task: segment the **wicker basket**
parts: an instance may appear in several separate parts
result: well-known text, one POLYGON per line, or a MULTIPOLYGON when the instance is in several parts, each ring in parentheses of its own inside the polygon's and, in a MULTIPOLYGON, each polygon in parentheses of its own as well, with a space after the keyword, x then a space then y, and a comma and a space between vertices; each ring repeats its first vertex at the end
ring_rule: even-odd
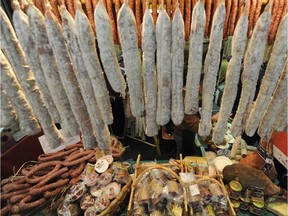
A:
POLYGON ((131 188, 130 198, 128 207, 127 211, 127 215, 131 215, 132 214, 133 206, 133 201, 135 190, 136 185, 138 185, 144 175, 151 170, 156 169, 160 169, 169 172, 172 176, 176 178, 183 190, 184 204, 184 215, 188 215, 188 209, 186 192, 184 188, 184 185, 182 181, 178 175, 174 172, 173 172, 171 168, 176 166, 183 172, 184 167, 183 166, 182 155, 180 155, 180 164, 140 164, 140 160, 141 156, 139 154, 138 156, 135 169, 135 170, 133 182, 131 188))

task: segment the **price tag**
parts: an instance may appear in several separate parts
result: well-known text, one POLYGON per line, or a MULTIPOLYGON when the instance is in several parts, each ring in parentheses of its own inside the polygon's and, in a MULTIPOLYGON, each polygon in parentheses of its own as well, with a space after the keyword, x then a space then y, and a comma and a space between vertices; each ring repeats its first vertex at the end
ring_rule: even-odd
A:
POLYGON ((265 160, 266 158, 266 153, 265 149, 261 146, 259 145, 257 148, 257 150, 260 156, 265 160))
POLYGON ((193 184, 195 185, 190 185, 189 188, 191 195, 191 196, 195 196, 200 194, 200 192, 197 184, 193 184))

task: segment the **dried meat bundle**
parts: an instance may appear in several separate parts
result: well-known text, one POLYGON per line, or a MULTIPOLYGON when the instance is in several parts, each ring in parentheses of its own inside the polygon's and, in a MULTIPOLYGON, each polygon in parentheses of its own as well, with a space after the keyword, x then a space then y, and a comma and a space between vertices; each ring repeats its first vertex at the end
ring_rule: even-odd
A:
POLYGON ((101 69, 100 63, 96 49, 96 44, 94 34, 88 19, 81 8, 81 4, 79 3, 77 8, 75 21, 76 23, 76 31, 79 44, 85 65, 92 83, 93 88, 96 99, 100 112, 103 121, 107 124, 112 124, 113 120, 112 110, 110 102, 109 94, 103 74, 102 67, 101 69))
POLYGON ((188 64, 188 68, 186 84, 186 92, 184 102, 185 108, 184 112, 187 114, 194 114, 198 112, 199 100, 199 95, 200 79, 202 66, 203 46, 204 35, 205 25, 205 10, 202 1, 198 1, 193 9, 191 26, 190 39, 189 55, 188 64))
POLYGON ((104 69, 104 71, 113 90, 121 94, 124 99, 125 95, 126 84, 118 63, 117 56, 114 48, 112 30, 111 22, 107 12, 101 0, 97 5, 94 14, 95 21, 98 46, 100 51, 100 56, 104 69))
POLYGON ((156 55, 157 63, 157 69, 158 75, 157 79, 158 83, 157 104, 157 113, 156 120, 157 124, 162 126, 168 123, 170 119, 171 95, 171 75, 172 69, 171 52, 172 32, 172 28, 170 19, 168 15, 164 9, 162 4, 160 10, 160 12, 156 24, 156 31, 157 51, 156 55))
POLYGON ((69 48, 73 65, 75 69, 75 74, 79 83, 81 92, 92 124, 97 142, 99 147, 103 150, 108 149, 110 141, 110 133, 107 125, 103 121, 101 117, 100 113, 94 93, 92 84, 88 73, 86 68, 83 64, 83 59, 76 34, 76 30, 75 21, 73 18, 63 5, 61 8, 62 25, 68 48, 69 48))
POLYGON ((244 69, 242 75, 242 81, 243 85, 241 93, 241 96, 239 104, 236 115, 233 120, 231 129, 232 135, 236 136, 240 136, 246 124, 247 116, 255 94, 256 86, 257 81, 264 53, 265 46, 267 39, 270 21, 271 19, 271 2, 266 6, 265 10, 260 17, 257 22, 252 36, 244 58, 244 69))
POLYGON ((143 79, 144 89, 145 105, 146 117, 145 115, 146 125, 145 134, 148 136, 154 136, 158 134, 158 127, 156 122, 157 98, 157 93, 155 65, 155 57, 156 43, 155 28, 152 16, 149 11, 147 6, 145 12, 143 19, 142 39, 143 61, 142 67, 143 69, 143 79))
POLYGON ((74 116, 71 109, 66 93, 62 84, 58 70, 59 70, 51 47, 48 40, 45 24, 45 19, 41 12, 32 4, 29 4, 27 12, 31 31, 32 33, 32 37, 35 43, 37 49, 42 69, 47 82, 48 87, 51 93, 51 96, 61 117, 61 124, 63 135, 68 137, 78 135, 79 131, 78 125, 74 116))
POLYGON ((142 88, 142 70, 141 65, 140 54, 138 50, 138 43, 137 34, 136 21, 133 12, 129 7, 126 0, 122 6, 118 14, 117 20, 118 24, 118 30, 122 47, 125 67, 125 71, 127 75, 127 79, 129 90, 131 106, 132 115, 135 117, 141 117, 144 113, 144 104, 142 88))
POLYGON ((213 96, 215 88, 216 82, 216 78, 219 67, 220 57, 220 52, 222 44, 223 34, 223 29, 225 18, 225 6, 223 0, 218 6, 214 15, 213 19, 209 46, 204 65, 204 75, 203 88, 202 105, 202 109, 201 118, 199 126, 199 130, 198 132, 200 136, 205 137, 209 136, 212 127, 211 120, 213 101, 213 96))
POLYGON ((183 82, 184 60, 184 48, 185 44, 184 33, 185 35, 184 28, 184 23, 179 7, 177 7, 173 17, 172 24, 172 44, 171 48, 172 62, 172 87, 171 118, 175 125, 180 125, 184 117, 183 96, 183 82))
POLYGON ((2 51, 0 52, 1 62, 1 85, 11 99, 11 101, 18 114, 19 118, 19 123, 21 132, 26 135, 33 135, 38 134, 41 130, 35 115, 34 114, 32 109, 28 103, 28 102, 15 75, 9 62, 4 55, 2 51))
POLYGON ((241 16, 236 26, 234 34, 232 41, 232 58, 229 62, 226 74, 226 83, 223 94, 222 99, 219 115, 217 123, 214 129, 212 138, 213 142, 219 144, 223 142, 226 129, 227 125, 227 121, 229 117, 232 110, 235 99, 236 98, 238 85, 242 63, 242 57, 244 53, 246 45, 247 40, 248 18, 248 3, 245 7, 244 13, 241 16))

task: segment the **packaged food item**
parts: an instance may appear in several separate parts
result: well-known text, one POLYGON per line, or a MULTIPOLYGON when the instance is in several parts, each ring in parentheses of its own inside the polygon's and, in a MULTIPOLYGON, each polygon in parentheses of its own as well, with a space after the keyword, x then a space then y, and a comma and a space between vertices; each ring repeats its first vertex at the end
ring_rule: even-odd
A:
POLYGON ((190 172, 180 172, 179 174, 180 178, 184 184, 188 184, 191 183, 196 180, 194 173, 190 172))
POLYGON ((111 182, 114 176, 114 173, 112 169, 110 169, 100 175, 100 178, 99 176, 96 184, 96 185, 99 189, 105 186, 111 182))
POLYGON ((79 205, 76 203, 68 203, 64 201, 64 202, 61 203, 58 208, 57 211, 58 216, 68 216, 66 215, 75 216, 79 216, 81 215, 81 211, 79 205))
POLYGON ((204 205, 208 205, 211 201, 212 194, 210 192, 206 187, 202 185, 197 185, 199 186, 199 190, 201 195, 201 201, 202 201, 204 205))
POLYGON ((84 216, 96 216, 97 214, 96 210, 94 206, 89 207, 84 213, 84 216))
POLYGON ((90 188, 90 194, 94 197, 96 198, 99 197, 103 196, 104 192, 104 189, 106 188, 103 188, 99 189, 98 186, 94 186, 90 188))
POLYGON ((178 185, 180 184, 175 181, 169 181, 167 182, 167 186, 169 197, 170 195, 173 199, 174 198, 180 195, 179 188, 180 186, 178 185))
POLYGON ((150 189, 148 183, 143 183, 139 185, 138 188, 137 192, 135 192, 135 196, 138 198, 136 199, 139 205, 142 205, 147 204, 148 206, 150 199, 150 189))
POLYGON ((252 206, 251 204, 249 208, 249 212, 250 212, 255 215, 262 215, 262 214, 264 211, 264 203, 258 202, 253 202, 252 206))
POLYGON ((197 184, 191 184, 190 186, 189 184, 189 189, 187 194, 188 196, 188 205, 192 208, 193 212, 194 213, 198 212, 202 212, 201 197, 199 187, 197 184))
POLYGON ((80 199, 87 191, 87 188, 84 182, 79 182, 75 184, 67 191, 64 201, 65 200, 67 202, 73 202, 80 199))
POLYGON ((168 202, 166 207, 168 215, 178 216, 182 216, 183 214, 183 208, 181 204, 173 202, 168 202))
POLYGON ((121 190, 121 185, 115 182, 112 182, 105 186, 104 193, 105 196, 110 200, 111 200, 117 197, 121 190))
POLYGON ((212 205, 207 205, 205 208, 205 212, 207 216, 215 216, 215 213, 212 205))
POLYGON ((86 194, 81 198, 80 203, 80 208, 84 211, 86 211, 89 207, 93 206, 94 202, 94 200, 93 196, 89 194, 86 194))
POLYGON ((115 181, 120 184, 126 184, 131 178, 131 177, 126 169, 118 168, 114 169, 115 171, 114 177, 113 181, 115 181))
POLYGON ((220 208, 222 209, 226 209, 228 208, 227 205, 227 199, 222 190, 220 186, 216 183, 210 183, 209 185, 209 189, 212 195, 211 200, 214 202, 218 203, 220 208))
POLYGON ((144 206, 141 206, 138 205, 134 206, 134 207, 132 215, 135 216, 146 216, 147 214, 146 215, 144 206))
POLYGON ((229 188, 228 186, 227 191, 228 193, 230 198, 235 200, 239 200, 241 193, 242 189, 242 185, 237 181, 233 180, 229 182, 229 188))
POLYGON ((103 159, 103 157, 99 159, 98 159, 95 165, 95 169, 97 173, 103 173, 107 170, 109 166, 109 162, 105 159, 103 159))

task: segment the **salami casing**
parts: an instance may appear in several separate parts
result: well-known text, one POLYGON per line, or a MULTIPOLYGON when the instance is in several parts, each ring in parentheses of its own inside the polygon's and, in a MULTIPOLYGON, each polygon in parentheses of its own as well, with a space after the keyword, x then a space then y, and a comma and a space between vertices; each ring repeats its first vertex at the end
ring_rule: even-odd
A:
POLYGON ((188 64, 188 68, 186 82, 186 91, 184 103, 185 107, 184 113, 188 114, 194 114, 198 112, 199 104, 199 95, 200 79, 202 66, 203 46, 204 35, 205 27, 205 10, 202 1, 198 1, 193 9, 191 26, 190 39, 189 55, 188 64))
POLYGON ((71 59, 75 68, 75 74, 79 83, 81 92, 89 114, 90 120, 92 124, 97 142, 98 146, 103 150, 105 150, 109 148, 110 134, 107 125, 105 125, 101 117, 100 113, 94 93, 92 84, 88 73, 86 69, 85 65, 83 65, 83 59, 81 51, 79 45, 76 33, 75 21, 71 15, 64 6, 61 6, 62 28, 63 26, 64 35, 71 55, 71 59))
MULTIPOLYGON (((287 86, 288 66, 288 61, 286 61, 286 64, 279 81, 275 91, 270 101, 267 109, 266 110, 259 126, 258 133, 261 138, 265 139, 269 139, 272 131, 273 125, 277 119, 277 118, 281 113, 282 109, 283 101, 287 101, 287 86)), ((287 110, 286 113, 287 115, 287 110)))
POLYGON ((140 54, 138 50, 138 43, 137 34, 136 21, 134 15, 132 11, 129 7, 126 0, 120 10, 118 14, 117 20, 118 26, 118 30, 120 37, 120 41, 122 46, 125 68, 125 72, 126 72, 129 91, 130 95, 131 107, 132 115, 135 117, 141 117, 144 113, 144 106, 142 86, 142 70, 141 65, 140 54))
POLYGON ((168 123, 170 119, 171 99, 171 83, 172 63, 171 54, 172 32, 172 26, 171 21, 168 15, 164 9, 162 4, 161 6, 160 11, 158 18, 156 22, 156 35, 157 49, 156 53, 157 71, 158 88, 157 97, 157 114, 156 118, 157 124, 162 126, 168 123))
POLYGON ((248 20, 248 3, 245 7, 244 11, 239 19, 235 29, 234 34, 232 41, 232 58, 229 62, 226 74, 225 86, 222 98, 218 120, 214 130, 212 138, 213 142, 219 144, 223 142, 227 124, 228 119, 232 110, 233 106, 237 93, 238 85, 242 63, 242 57, 244 53, 246 45, 247 40, 248 20))
POLYGON ((2 51, 0 52, 1 62, 1 71, 0 69, 1 77, 1 84, 2 88, 6 91, 8 95, 11 99, 13 106, 17 112, 19 117, 19 123, 21 132, 26 135, 34 135, 40 132, 42 130, 41 129, 31 107, 30 106, 25 96, 17 79, 9 62, 4 55, 2 51))
POLYGON ((184 117, 183 98, 183 82, 184 60, 184 56, 185 36, 184 23, 181 12, 179 7, 177 7, 173 17, 172 24, 172 45, 171 49, 172 61, 172 90, 171 119, 175 125, 180 125, 184 117))
POLYGON ((59 132, 56 127, 52 121, 51 117, 46 108, 40 92, 37 85, 36 85, 34 76, 26 61, 25 55, 21 46, 16 36, 16 34, 8 18, 2 10, 1 15, 2 20, 1 25, 1 29, 4 35, 1 38, 1 43, 3 46, 10 62, 13 68, 17 78, 23 89, 27 98, 41 125, 47 139, 50 148, 55 148, 60 145, 63 140, 59 132))
POLYGON ((118 63, 117 56, 114 47, 113 39, 111 22, 107 12, 104 6, 102 0, 97 5, 94 14, 95 21, 96 27, 97 39, 98 45, 100 52, 100 56, 104 69, 104 71, 113 90, 121 94, 124 99, 125 95, 126 84, 118 63))
POLYGON ((92 127, 86 107, 84 100, 80 91, 79 84, 75 75, 74 68, 73 68, 65 41, 62 28, 58 22, 56 17, 52 12, 49 4, 47 4, 45 14, 45 19, 48 38, 50 44, 58 66, 61 80, 69 100, 73 112, 80 129, 82 137, 83 146, 88 149, 96 148, 96 141, 93 135, 93 131, 92 127))
POLYGON ((70 136, 74 136, 79 134, 79 128, 75 118, 73 114, 64 88, 61 82, 59 71, 53 52, 48 40, 45 24, 45 19, 41 12, 32 4, 29 4, 27 12, 31 31, 33 40, 34 40, 39 57, 42 69, 47 82, 48 87, 51 93, 51 96, 61 117, 61 124, 63 135, 68 137, 70 136))
POLYGON ((101 68, 98 56, 96 49, 95 37, 91 26, 88 19, 81 8, 81 4, 79 3, 77 8, 75 21, 76 23, 76 31, 79 44, 82 53, 83 59, 91 81, 96 99, 103 121, 107 124, 112 124, 113 120, 112 110, 110 102, 109 94, 103 74, 102 68, 101 68))
POLYGON ((62 122, 61 121, 60 115, 55 105, 48 87, 47 84, 44 73, 42 69, 40 61, 36 47, 32 37, 28 17, 20 8, 15 6, 15 9, 13 13, 13 22, 17 36, 25 54, 28 63, 35 77, 35 79, 38 85, 47 109, 54 122, 58 123, 62 122))
POLYGON ((18 123, 18 117, 16 112, 12 104, 11 105, 11 101, 9 98, 7 94, 4 90, 1 89, 1 107, 0 126, 3 127, 9 127, 13 125, 18 123))
POLYGON ((251 105, 255 94, 257 81, 264 53, 265 46, 267 39, 268 33, 271 17, 271 2, 265 7, 265 10, 259 18, 254 29, 250 42, 245 55, 244 62, 244 69, 242 75, 242 88, 240 100, 237 111, 236 115, 233 120, 232 124, 231 131, 234 136, 239 136, 241 135, 246 124, 247 118, 249 114, 249 108, 251 105))
POLYGON ((245 131, 248 136, 253 136, 257 129, 259 123, 260 123, 262 115, 263 115, 277 84, 277 82, 285 65, 287 57, 288 48, 287 43, 288 16, 286 15, 283 19, 279 27, 276 38, 268 64, 266 68, 265 75, 263 78, 257 98, 249 116, 246 127, 245 131))
POLYGON ((147 136, 154 136, 158 134, 158 127, 156 122, 157 98, 157 86, 156 82, 155 63, 156 39, 155 32, 155 28, 152 15, 151 15, 147 6, 145 12, 143 19, 142 39, 143 61, 143 77, 144 85, 145 107, 146 114, 145 118, 146 122, 146 127, 145 132, 147 136))
POLYGON ((213 18, 208 51, 206 55, 204 66, 204 76, 203 87, 202 106, 202 110, 200 123, 198 132, 201 137, 206 137, 210 135, 212 125, 211 122, 213 102, 213 95, 215 90, 217 73, 219 68, 220 56, 220 52, 222 45, 223 33, 223 29, 225 18, 225 6, 222 0, 217 8, 213 18))

